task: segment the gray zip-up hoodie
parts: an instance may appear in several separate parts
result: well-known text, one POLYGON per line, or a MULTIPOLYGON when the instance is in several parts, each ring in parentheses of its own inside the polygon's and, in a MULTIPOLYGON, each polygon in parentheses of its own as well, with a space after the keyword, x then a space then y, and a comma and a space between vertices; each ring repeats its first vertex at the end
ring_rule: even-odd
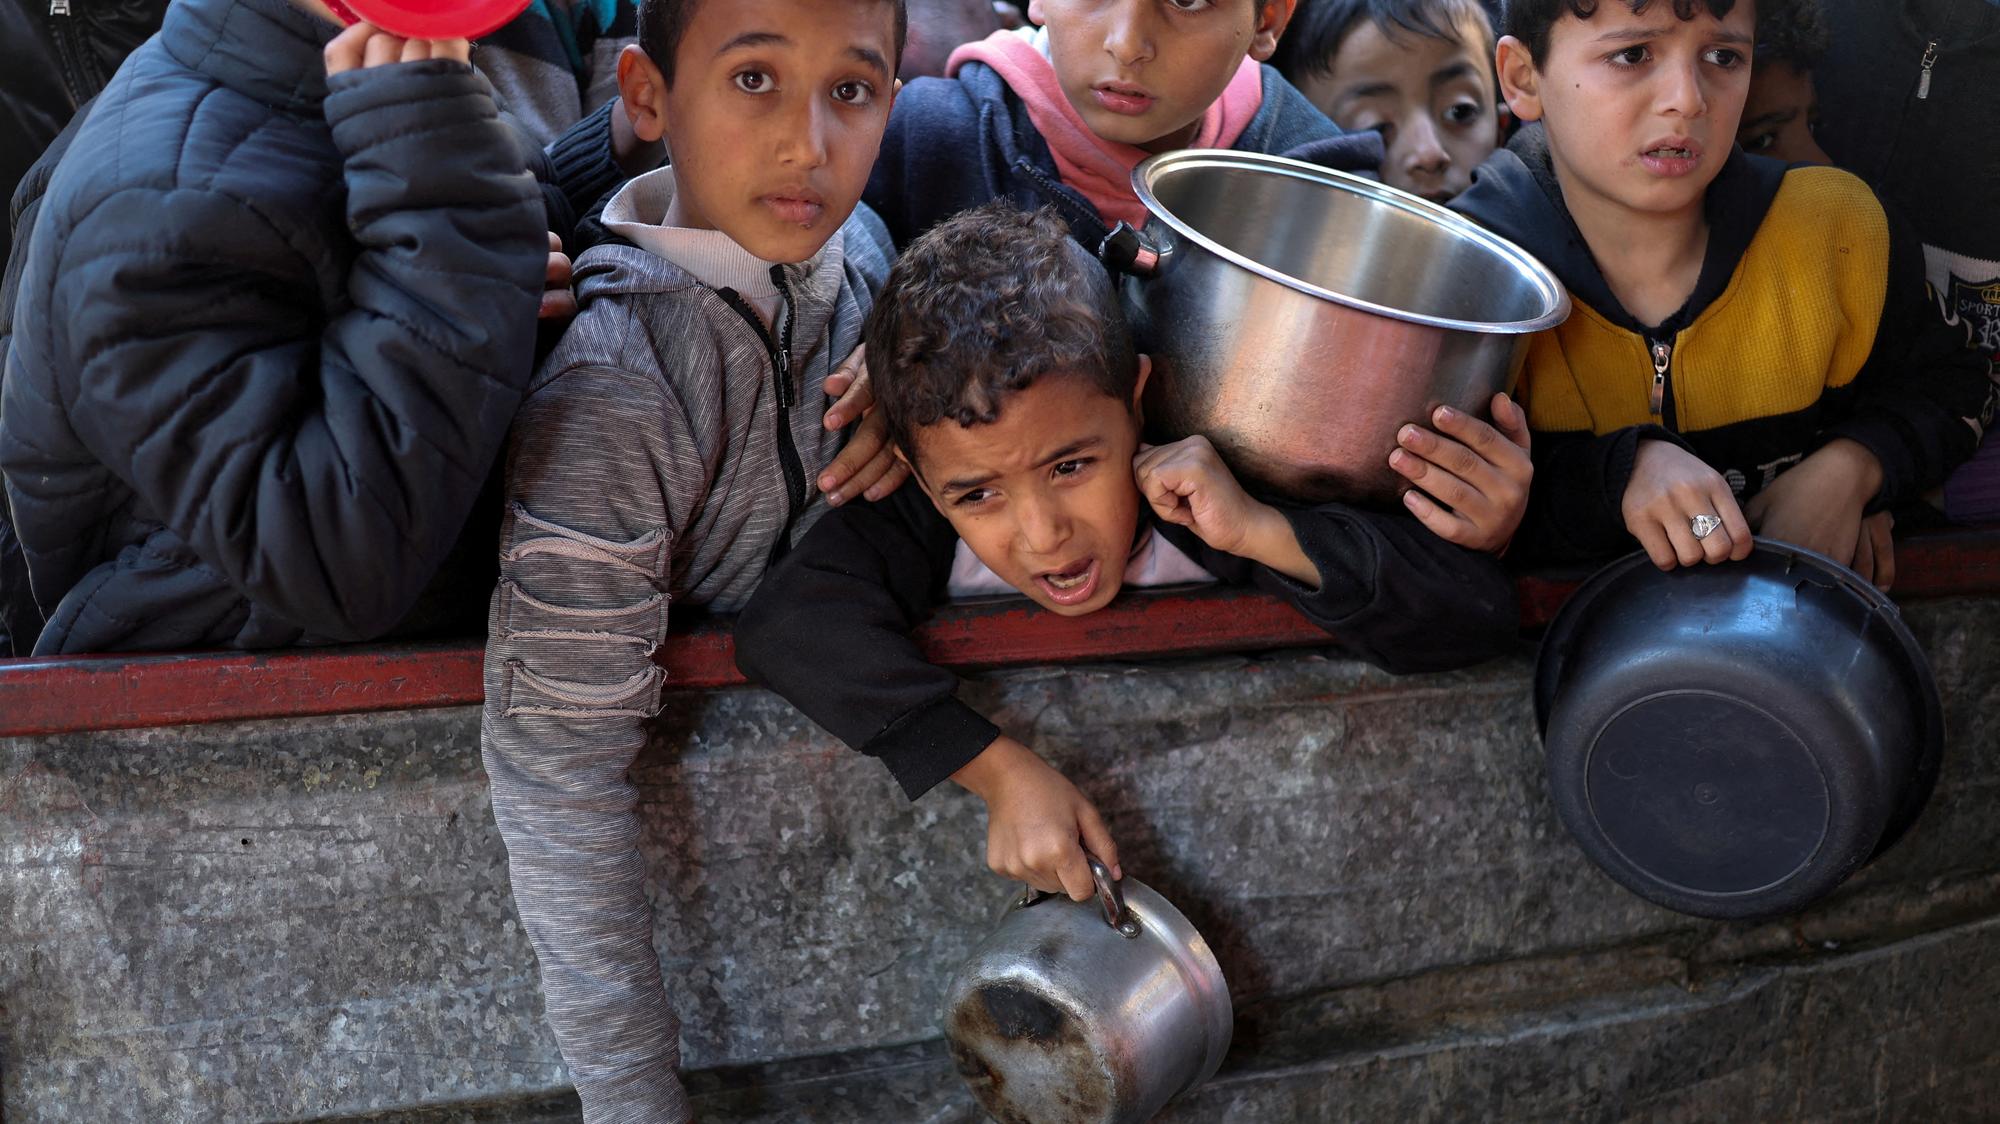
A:
POLYGON ((681 599, 729 611, 746 601, 770 561, 826 508, 811 485, 844 440, 823 428, 824 380, 859 343, 862 321, 889 268, 890 242, 879 220, 863 206, 809 264, 778 267, 789 313, 771 334, 750 309, 661 257, 623 242, 595 247, 578 260, 574 285, 581 312, 533 381, 510 434, 498 585, 490 605, 482 742, 495 816, 507 845, 515 903, 539 960, 548 1015, 591 1124, 655 1124, 689 1119, 679 1080, 678 1024, 665 992, 645 894, 635 790, 625 774, 647 739, 642 722, 658 710, 664 672, 649 657, 666 636, 669 603, 681 599))

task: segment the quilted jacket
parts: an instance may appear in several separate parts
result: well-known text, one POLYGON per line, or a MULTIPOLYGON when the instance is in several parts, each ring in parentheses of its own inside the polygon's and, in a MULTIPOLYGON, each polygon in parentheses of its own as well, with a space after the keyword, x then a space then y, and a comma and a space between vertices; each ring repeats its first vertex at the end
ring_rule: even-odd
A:
POLYGON ((444 562, 478 497, 530 374, 546 245, 544 204, 513 133, 498 120, 487 83, 461 64, 438 60, 325 76, 321 50, 335 30, 283 0, 181 0, 105 89, 53 176, 28 240, 0 398, 0 472, 43 624, 35 653, 280 645, 373 637, 398 630, 444 562))

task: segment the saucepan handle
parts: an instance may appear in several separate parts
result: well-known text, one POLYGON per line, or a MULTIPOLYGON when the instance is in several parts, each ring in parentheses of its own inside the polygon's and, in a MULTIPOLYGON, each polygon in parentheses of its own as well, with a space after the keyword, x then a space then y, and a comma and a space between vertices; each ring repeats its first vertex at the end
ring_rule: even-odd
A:
POLYGON ((1170 253, 1166 247, 1152 245, 1130 223, 1120 220, 1098 245, 1097 254, 1101 262, 1114 271, 1148 279, 1159 276, 1165 270, 1170 253))
POLYGON ((1124 903, 1121 881, 1113 878, 1108 868, 1093 855, 1085 854, 1098 896, 1098 900, 1107 924, 1127 938, 1136 938, 1141 931, 1139 922, 1124 903))

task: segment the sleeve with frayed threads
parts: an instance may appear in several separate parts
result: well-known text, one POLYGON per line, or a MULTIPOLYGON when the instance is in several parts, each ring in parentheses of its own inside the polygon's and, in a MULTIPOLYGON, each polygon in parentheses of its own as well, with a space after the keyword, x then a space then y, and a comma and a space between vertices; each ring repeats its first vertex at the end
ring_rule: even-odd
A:
POLYGON ((626 771, 647 741, 644 721, 658 710, 663 677, 651 654, 666 637, 671 561, 679 524, 665 482, 698 470, 703 461, 680 410, 660 379, 605 368, 580 368, 559 374, 530 395, 516 422, 508 468, 500 577, 489 615, 482 745, 496 819, 508 849, 513 898, 539 960, 546 1010, 591 1124, 669 1124, 690 1119, 679 1077, 678 1022, 663 986, 645 883, 636 795, 626 771))

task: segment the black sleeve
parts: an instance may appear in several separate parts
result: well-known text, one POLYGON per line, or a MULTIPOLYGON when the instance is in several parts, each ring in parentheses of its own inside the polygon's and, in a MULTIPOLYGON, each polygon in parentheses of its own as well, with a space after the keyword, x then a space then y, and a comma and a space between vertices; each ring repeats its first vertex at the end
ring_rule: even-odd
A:
POLYGON ((1852 409, 1822 432, 1822 441, 1847 436, 1870 450, 1882 464, 1883 483, 1870 511, 1902 505, 1934 486, 1976 450, 1984 426, 1992 420, 1996 390, 1990 360, 1973 348, 1968 325, 1947 313, 1944 300, 1926 281, 1921 242, 1908 225, 1890 210, 1890 274, 1875 345, 1853 384, 1852 409))
POLYGON ((52 345, 71 365, 68 416, 85 447, 201 558, 242 593, 303 629, 332 638, 365 640, 401 620, 446 557, 482 488, 529 376, 547 248, 543 205, 511 129, 499 121, 485 81, 461 63, 432 60, 334 75, 324 110, 344 163, 346 219, 356 252, 346 274, 346 308, 325 318, 313 296, 318 275, 291 232, 249 200, 209 191, 136 188, 112 195, 76 222, 48 314, 52 345), (150 216, 144 236, 134 235, 134 213, 150 216))
POLYGON ((579 120, 543 150, 549 171, 547 181, 566 202, 571 214, 578 217, 588 214, 601 199, 612 192, 628 178, 612 155, 612 113, 623 112, 622 99, 615 98, 579 120))
POLYGON ((1445 670, 1474 664, 1508 651, 1517 641, 1519 622, 1513 584, 1496 558, 1443 541, 1410 516, 1372 512, 1334 503, 1305 507, 1277 503, 1322 579, 1316 591, 1261 564, 1211 548, 1185 527, 1161 524, 1161 533, 1220 580, 1235 585, 1251 585, 1283 597, 1329 634, 1339 649, 1396 673, 1445 670))
POLYGON ((1533 478, 1528 508, 1508 555, 1514 565, 1590 561, 1627 553, 1637 545, 1623 523, 1622 500, 1631 477, 1640 440, 1664 440, 1687 450, 1686 442, 1662 426, 1647 424, 1625 427, 1600 436, 1586 432, 1534 433, 1532 439, 1533 478))
POLYGON ((956 698, 957 676, 925 659, 911 633, 942 598, 958 537, 919 489, 908 485, 880 503, 855 502, 829 511, 766 577, 736 623, 735 646, 738 665, 747 677, 785 697, 808 717, 852 747, 882 759, 913 800, 961 768, 999 737, 1000 729, 956 698))

